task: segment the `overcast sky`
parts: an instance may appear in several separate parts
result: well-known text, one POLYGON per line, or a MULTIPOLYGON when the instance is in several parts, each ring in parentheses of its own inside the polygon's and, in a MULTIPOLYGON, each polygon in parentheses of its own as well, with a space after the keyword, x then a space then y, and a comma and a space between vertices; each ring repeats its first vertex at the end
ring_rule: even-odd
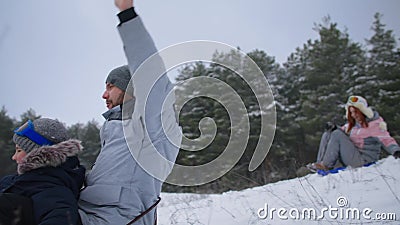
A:
MULTIPOLYGON (((0 99, 0 106, 5 106, 9 116, 17 118, 30 107, 44 117, 57 118, 69 125, 79 122, 85 123, 93 118, 101 124, 103 120, 101 114, 107 110, 101 97, 106 76, 111 69, 126 62, 122 49, 121 42, 115 27, 118 22, 114 0, 0 0, 0 74, 1 78, 0 99)), ((181 42, 193 40, 209 40, 222 42, 235 47, 240 47, 245 53, 257 49, 266 51, 268 55, 274 56, 278 63, 283 63, 296 47, 300 47, 309 39, 315 39, 319 36, 313 29, 315 23, 320 23, 324 17, 329 15, 342 31, 347 30, 352 40, 365 44, 363 40, 372 36, 371 29, 374 13, 379 12, 383 14, 382 22, 387 25, 387 29, 394 30, 395 37, 400 38, 400 1, 395 0, 216 0, 193 1, 189 0, 135 0, 136 9, 143 19, 146 26, 152 35, 158 48, 161 49, 181 42)))

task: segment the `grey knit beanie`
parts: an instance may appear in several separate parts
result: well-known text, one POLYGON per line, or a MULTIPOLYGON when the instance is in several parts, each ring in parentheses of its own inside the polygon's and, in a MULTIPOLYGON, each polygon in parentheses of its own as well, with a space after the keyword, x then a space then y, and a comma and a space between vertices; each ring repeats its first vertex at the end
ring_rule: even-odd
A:
MULTIPOLYGON (((40 118, 33 121, 33 125, 34 131, 54 144, 60 143, 69 139, 69 136, 67 130, 63 124, 59 121, 47 118, 40 118)), ((34 149, 43 146, 36 143, 32 140, 25 136, 22 136, 16 133, 14 133, 13 140, 15 144, 19 145, 24 151, 29 152, 34 149)))
POLYGON ((126 92, 127 88, 131 78, 131 74, 128 66, 127 65, 123 65, 112 70, 109 74, 106 80, 106 83, 110 83, 116 86, 122 90, 126 92))

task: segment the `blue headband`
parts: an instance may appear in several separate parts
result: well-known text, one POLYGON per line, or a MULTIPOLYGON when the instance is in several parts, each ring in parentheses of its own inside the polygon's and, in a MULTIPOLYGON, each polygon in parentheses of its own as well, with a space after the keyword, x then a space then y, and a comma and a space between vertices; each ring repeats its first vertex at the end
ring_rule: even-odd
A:
POLYGON ((54 143, 41 135, 34 130, 34 126, 31 120, 28 120, 25 124, 20 127, 15 129, 14 132, 16 134, 20 136, 26 137, 28 138, 35 143, 41 146, 46 145, 53 145, 54 143))

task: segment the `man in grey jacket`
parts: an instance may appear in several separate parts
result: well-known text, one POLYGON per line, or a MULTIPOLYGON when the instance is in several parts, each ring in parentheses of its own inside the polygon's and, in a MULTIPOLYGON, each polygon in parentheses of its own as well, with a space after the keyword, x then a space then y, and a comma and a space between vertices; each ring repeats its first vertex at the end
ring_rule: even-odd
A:
POLYGON ((91 171, 86 178, 86 187, 81 191, 79 203, 79 211, 83 225, 92 225, 110 224, 117 225, 130 223, 147 225, 156 223, 156 206, 158 202, 162 184, 171 171, 177 155, 181 138, 181 131, 175 117, 174 104, 173 86, 166 75, 164 65, 151 38, 133 7, 133 0, 115 0, 115 4, 121 11, 118 15, 120 22, 118 29, 123 43, 128 65, 119 67, 111 71, 106 80, 106 89, 103 96, 109 109, 103 116, 106 120, 100 132, 102 148, 91 171))

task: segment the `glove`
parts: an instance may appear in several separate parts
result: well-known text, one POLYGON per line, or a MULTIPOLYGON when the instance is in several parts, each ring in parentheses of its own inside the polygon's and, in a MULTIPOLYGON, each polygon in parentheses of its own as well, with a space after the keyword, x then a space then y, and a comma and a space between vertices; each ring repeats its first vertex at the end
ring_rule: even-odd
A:
POLYGON ((394 158, 396 159, 400 158, 400 151, 397 151, 393 153, 394 158))
POLYGON ((331 132, 337 129, 337 128, 336 124, 331 122, 327 122, 325 125, 325 131, 331 132))

